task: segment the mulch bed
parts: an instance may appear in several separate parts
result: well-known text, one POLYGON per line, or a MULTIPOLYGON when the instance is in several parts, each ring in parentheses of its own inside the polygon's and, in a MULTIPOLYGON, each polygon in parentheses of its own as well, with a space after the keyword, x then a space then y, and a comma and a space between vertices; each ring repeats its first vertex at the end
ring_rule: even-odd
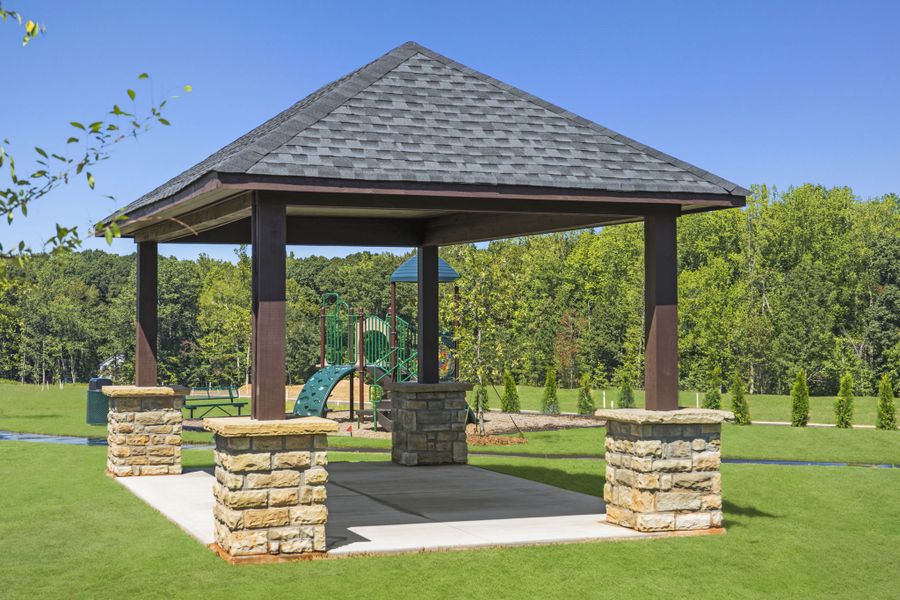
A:
POLYGON ((527 438, 514 436, 481 435, 473 434, 467 434, 467 443, 472 445, 483 446, 503 446, 525 444, 528 442, 527 438))

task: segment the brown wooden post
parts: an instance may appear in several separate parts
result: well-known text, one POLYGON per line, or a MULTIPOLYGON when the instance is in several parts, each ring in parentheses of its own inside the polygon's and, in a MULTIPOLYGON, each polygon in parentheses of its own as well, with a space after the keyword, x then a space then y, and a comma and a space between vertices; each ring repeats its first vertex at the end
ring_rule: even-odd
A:
POLYGON ((326 310, 324 306, 320 310, 320 368, 324 368, 326 365, 326 310))
POLYGON ((391 373, 391 379, 396 381, 397 377, 396 362, 397 364, 397 341, 396 294, 396 282, 390 282, 390 339, 391 357, 390 361, 391 373))
POLYGON ((644 221, 645 283, 645 386, 646 408, 650 410, 674 410, 678 408, 678 328, 677 305, 677 212, 666 215, 647 216, 644 221))
POLYGON ((252 417, 258 420, 285 420, 285 363, 286 351, 285 318, 286 276, 285 268, 286 254, 286 222, 285 205, 278 203, 264 202, 255 196, 251 216, 253 285, 252 304, 252 417))
MULTIPOLYGON (((352 421, 354 414, 354 373, 351 371, 349 378, 349 416, 352 421)), ((362 407, 359 408, 362 409, 362 407)))
POLYGON ((439 328, 438 305, 438 246, 421 246, 417 248, 418 262, 418 383, 433 384, 439 382, 439 328))
POLYGON ((137 247, 136 292, 136 332, 135 355, 135 384, 139 386, 157 386, 157 361, 158 315, 158 247, 156 242, 138 242, 137 247))
MULTIPOLYGON (((364 344, 364 318, 363 307, 358 307, 358 335, 359 389, 360 404, 362 404, 364 399, 366 367, 365 363, 364 344)), ((373 412, 373 420, 376 417, 373 412)))

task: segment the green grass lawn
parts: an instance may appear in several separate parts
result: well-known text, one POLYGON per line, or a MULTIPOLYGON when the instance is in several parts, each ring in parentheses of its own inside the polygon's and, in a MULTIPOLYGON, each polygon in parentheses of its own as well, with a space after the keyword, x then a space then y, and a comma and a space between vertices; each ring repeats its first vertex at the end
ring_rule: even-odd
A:
MULTIPOLYGON (((763 426, 743 427, 725 424, 722 430, 722 455, 728 458, 839 462, 900 464, 900 431, 886 431, 863 429, 849 430, 763 426)), ((574 455, 603 456, 604 428, 581 428, 555 431, 529 432, 524 434, 529 440, 527 444, 504 446, 470 446, 470 452, 499 454, 574 455)))
MULTIPOLYGON (((728 458, 747 458, 878 463, 900 463, 900 433, 871 430, 802 429, 764 426, 741 427, 726 425, 723 430, 723 455, 728 458)), ((0 428, 13 431, 106 438, 106 426, 85 425, 85 401, 86 387, 82 385, 68 385, 61 389, 53 387, 42 391, 39 386, 0 383, 0 428)), ((471 451, 501 454, 520 453, 539 455, 584 455, 601 456, 605 431, 601 428, 591 428, 526 433, 528 444, 509 446, 472 446, 471 451)), ((329 443, 332 447, 390 448, 389 440, 330 436, 329 443)), ((183 436, 186 443, 206 443, 211 441, 211 433, 187 431, 183 436)))
MULTIPOLYGON (((767 421, 791 421, 791 398, 786 395, 756 395, 747 395, 752 419, 767 421)), ((834 423, 834 397, 811 397, 810 402, 810 422, 830 424, 834 423)), ((855 397, 855 408, 854 423, 859 424, 874 425, 876 414, 876 397, 855 397)), ((540 410, 543 388, 539 387, 518 385, 521 407, 525 410, 540 410)), ((558 393, 560 408, 563 412, 576 412, 578 389, 561 389, 558 393)), ((696 407, 696 396, 694 391, 679 391, 679 406, 696 407)), ((489 407, 498 409, 501 405, 499 395, 504 391, 501 386, 489 387, 489 407)), ((618 389, 606 389, 608 407, 618 400, 618 389)), ((638 407, 644 407, 644 390, 634 390, 635 402, 638 407)), ((602 390, 594 390, 593 396, 596 408, 602 408, 602 390)), ((731 409, 731 395, 726 393, 721 401, 724 409, 731 409)), ((700 393, 700 400, 702 404, 704 394, 700 393)), ((469 397, 471 403, 473 398, 470 392, 469 397)))
MULTIPOLYGON (((103 473, 104 448, 0 442, 0 537, 5 552, 0 553, 0 595, 4 598, 248 598, 358 598, 636 598, 661 596, 668 599, 741 598, 897 598, 897 573, 900 568, 900 519, 890 517, 900 491, 900 470, 726 465, 722 468, 726 535, 400 555, 237 567, 228 565, 103 473)), ((601 460, 554 460, 497 456, 472 458, 478 466, 599 496, 604 465, 601 460)), ((186 465, 210 465, 211 451, 185 451, 186 465)), ((333 453, 332 460, 373 460, 373 456, 333 453)))

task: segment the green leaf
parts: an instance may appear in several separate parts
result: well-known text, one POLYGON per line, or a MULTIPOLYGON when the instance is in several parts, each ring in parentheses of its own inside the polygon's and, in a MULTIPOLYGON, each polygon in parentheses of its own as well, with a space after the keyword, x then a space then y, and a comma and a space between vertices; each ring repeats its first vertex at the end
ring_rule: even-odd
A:
POLYGON ((69 137, 66 143, 68 144, 71 143, 77 143, 79 140, 79 138, 75 137, 69 137))
POLYGON ((95 181, 93 175, 89 172, 87 172, 86 175, 88 184, 91 189, 94 189, 95 181))
POLYGON ((138 77, 138 79, 144 80, 149 78, 149 77, 148 73, 144 72, 145 73, 141 73, 138 77))
POLYGON ((188 84, 184 86, 184 90, 189 93, 192 92, 192 86, 188 84))
POLYGON ((159 116, 158 120, 162 125, 169 126, 170 124, 170 123, 167 119, 160 117, 159 116))
POLYGON ((132 101, 134 101, 136 96, 134 90, 130 89, 128 89, 127 92, 128 95, 132 101))
POLYGON ((72 126, 82 130, 85 130, 85 126, 82 123, 73 121, 69 124, 72 125, 72 126))
POLYGON ((107 227, 104 232, 104 236, 106 240, 107 244, 111 245, 113 238, 113 233, 111 229, 107 227))
POLYGON ((48 155, 46 151, 39 147, 35 147, 36 152, 45 158, 48 158, 48 155))

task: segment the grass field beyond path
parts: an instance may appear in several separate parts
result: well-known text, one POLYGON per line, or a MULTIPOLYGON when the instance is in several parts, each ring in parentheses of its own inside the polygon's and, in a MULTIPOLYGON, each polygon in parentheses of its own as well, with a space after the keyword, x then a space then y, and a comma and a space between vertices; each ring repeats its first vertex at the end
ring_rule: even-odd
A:
MULTIPOLYGON (((727 425, 723 429, 723 457, 734 458, 900 464, 900 433, 863 429, 847 430, 761 426, 740 427, 727 425)), ((69 385, 62 389, 54 388, 42 390, 37 386, 13 384, 0 384, 0 428, 13 431, 106 438, 106 426, 85 425, 85 401, 86 387, 82 385, 69 385)), ((605 431, 602 427, 525 433, 529 440, 528 444, 508 446, 471 446, 471 452, 487 452, 500 454, 521 453, 540 455, 579 455, 602 456, 605 431)), ((334 447, 390 448, 390 440, 329 436, 329 444, 334 447)), ((184 434, 185 442, 210 443, 210 433, 189 431, 184 434)))
MULTIPOLYGON (((897 598, 897 573, 900 568, 900 521, 886 512, 900 494, 900 470, 771 467, 748 465, 722 466, 726 536, 510 548, 361 558, 236 567, 228 565, 103 473, 104 448, 0 442, 0 515, 0 535, 5 551, 0 554, 0 587, 2 598, 226 598, 420 598, 638 598, 660 596, 672 600, 739 598, 897 598)), ((475 465, 599 496, 602 486, 602 460, 549 460, 493 457, 473 459, 475 465)), ((185 451, 186 464, 210 465, 211 451, 185 451)))

